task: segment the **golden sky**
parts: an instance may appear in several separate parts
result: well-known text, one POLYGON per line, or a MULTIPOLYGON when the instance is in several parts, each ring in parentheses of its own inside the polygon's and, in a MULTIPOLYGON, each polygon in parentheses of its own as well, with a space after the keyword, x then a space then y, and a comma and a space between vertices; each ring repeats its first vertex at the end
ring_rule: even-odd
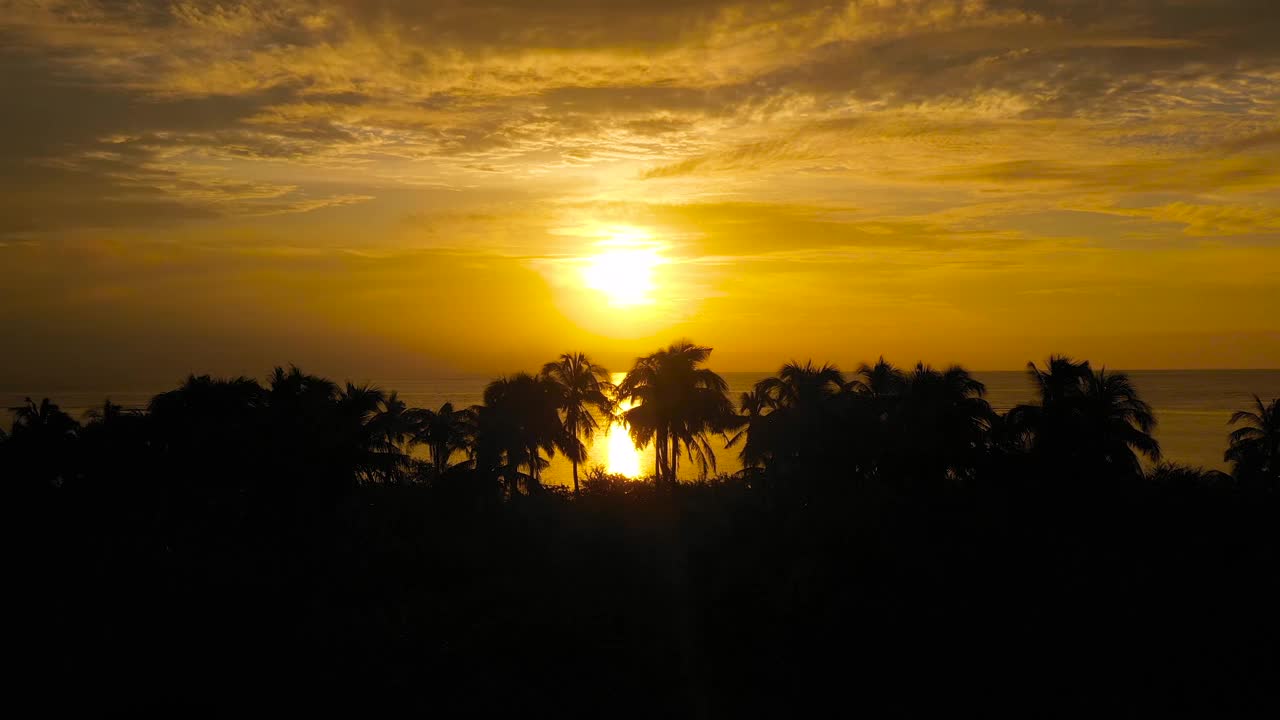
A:
POLYGON ((771 369, 789 358, 827 360, 849 367, 878 356, 1003 370, 1059 351, 1120 367, 1280 367, 1280 5, 1271 0, 890 0, 732 3, 713 0, 284 0, 280 2, 0 0, 0 334, 0 378, 173 379, 189 370, 260 375, 274 362, 342 376, 404 377, 425 372, 526 370, 562 351, 583 348, 614 366, 681 335, 715 347, 720 370, 771 369))

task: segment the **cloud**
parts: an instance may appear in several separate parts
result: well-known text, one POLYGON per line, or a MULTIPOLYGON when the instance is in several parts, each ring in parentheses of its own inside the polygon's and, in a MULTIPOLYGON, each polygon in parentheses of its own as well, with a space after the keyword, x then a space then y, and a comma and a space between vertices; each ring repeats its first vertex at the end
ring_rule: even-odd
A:
POLYGON ((1271 202, 1248 205, 1228 204, 1211 205, 1180 202, 1151 207, 1126 209, 1116 211, 1125 214, 1181 224, 1189 235, 1216 237, 1222 236, 1280 234, 1280 205, 1273 196, 1271 202))
POLYGON ((1224 149, 1230 152, 1245 152, 1259 150, 1268 150, 1280 147, 1280 128, 1255 132, 1236 138, 1224 143, 1224 149))
POLYGON ((791 141, 781 139, 750 143, 707 155, 690 158, 673 164, 662 166, 646 171, 642 175, 643 179, 661 178, 758 168, 784 158, 791 160, 802 159, 806 157, 791 141))
MULTIPOLYGON (((0 93, 14 100, 0 121, 0 180, 9 197, 0 201, 7 234, 309 212, 436 187, 478 195, 530 184, 546 200, 597 207, 641 198, 655 206, 758 208, 795 206, 795 213, 770 224, 797 223, 820 246, 819 230, 844 238, 855 224, 817 220, 812 208, 857 206, 865 228, 876 222, 913 241, 923 233, 968 242, 978 227, 994 245, 1012 233, 1013 217, 1068 209, 1107 213, 1161 207, 1142 216, 1154 223, 1180 223, 1194 234, 1270 232, 1270 225, 1234 208, 1268 207, 1280 160, 1274 117, 1280 106, 1280 10, 1267 0, 1130 0, 1102 5, 1051 0, 889 0, 747 3, 716 0, 444 0, 422 4, 385 0, 185 1, 9 0, 0 3, 0 93)), ((747 232, 751 249, 777 241, 747 232)), ((452 223, 467 238, 485 239, 452 223)))

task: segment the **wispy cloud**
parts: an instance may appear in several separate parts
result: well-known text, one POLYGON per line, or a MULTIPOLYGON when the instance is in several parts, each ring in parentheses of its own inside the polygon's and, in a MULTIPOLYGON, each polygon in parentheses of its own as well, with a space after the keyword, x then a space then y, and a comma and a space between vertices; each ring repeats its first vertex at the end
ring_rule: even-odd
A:
MULTIPOLYGON (((776 290, 792 272, 830 298, 848 291, 851 267, 864 283, 935 308, 952 294, 974 324, 1021 321, 960 278, 996 273, 1021 297, 1058 298, 1146 283, 1142 308, 1178 300, 1172 277, 1149 282, 1132 252, 1152 253, 1147 268, 1183 269, 1186 253, 1280 263, 1280 128, 1280 7, 1270 0, 1129 0, 1117 4, 1051 0, 798 0, 764 3, 718 0, 248 0, 0 0, 0 232, 9 252, 95 231, 143 246, 157 235, 254 237, 265 247, 344 249, 373 254, 431 249, 441 266, 495 256, 514 277, 525 258, 580 253, 582 239, 554 234, 555 227, 615 222, 641 225, 666 238, 677 267, 715 277, 749 265, 752 280, 776 290)), ((1212 288, 1219 306, 1240 300, 1217 263, 1212 288)), ((705 289, 706 298, 750 294, 752 283, 705 289)))

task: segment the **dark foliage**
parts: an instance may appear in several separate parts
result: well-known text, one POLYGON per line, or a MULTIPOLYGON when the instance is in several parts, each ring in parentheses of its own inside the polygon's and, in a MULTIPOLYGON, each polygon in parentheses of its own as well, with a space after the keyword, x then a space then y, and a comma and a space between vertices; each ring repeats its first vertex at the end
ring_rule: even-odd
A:
POLYGON ((605 375, 584 358, 554 371, 495 380, 476 409, 413 410, 386 392, 279 369, 267 381, 194 377, 137 411, 106 403, 81 424, 48 401, 26 403, 0 444, 8 566, 11 686, 44 709, 375 712, 393 706, 442 716, 506 714, 712 717, 837 715, 910 716, 972 712, 1074 717, 1105 710, 1130 715, 1271 716, 1276 712, 1280 592, 1280 495, 1274 472, 1275 401, 1237 415, 1230 440, 1233 475, 1165 464, 1144 471, 1139 458, 1159 459, 1152 412, 1125 377, 1058 357, 1031 373, 1041 400, 999 417, 982 398, 984 389, 961 368, 900 370, 882 361, 847 377, 832 366, 792 363, 742 398, 742 414, 728 416, 723 381, 703 367, 709 349, 681 342, 639 361, 619 392, 636 406, 619 420, 599 397, 605 375), (590 469, 575 494, 539 483, 539 471, 553 451, 579 458, 585 411, 591 422, 629 421, 634 437, 663 442, 655 482, 636 482, 590 469), (747 470, 694 483, 673 483, 680 453, 699 465, 716 434, 731 435, 747 470))

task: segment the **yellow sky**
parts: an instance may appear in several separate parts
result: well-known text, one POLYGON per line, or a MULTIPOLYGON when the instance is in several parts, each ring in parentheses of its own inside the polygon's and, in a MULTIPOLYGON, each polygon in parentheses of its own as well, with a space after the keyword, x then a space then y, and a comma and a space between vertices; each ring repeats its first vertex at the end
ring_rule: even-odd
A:
POLYGON ((720 370, 768 369, 794 357, 851 365, 880 356, 1003 370, 1057 351, 1125 367, 1280 367, 1280 33, 1280 7, 1269 0, 1202 0, 1077 3, 1058 0, 899 0, 745 3, 693 0, 392 1, 300 0, 243 3, 77 0, 0 0, 0 334, 0 379, 170 379, 190 370, 260 375, 270 364, 293 362, 320 373, 388 377, 439 371, 499 372, 532 367, 561 351, 581 348, 615 365, 681 335, 715 347, 720 370))

